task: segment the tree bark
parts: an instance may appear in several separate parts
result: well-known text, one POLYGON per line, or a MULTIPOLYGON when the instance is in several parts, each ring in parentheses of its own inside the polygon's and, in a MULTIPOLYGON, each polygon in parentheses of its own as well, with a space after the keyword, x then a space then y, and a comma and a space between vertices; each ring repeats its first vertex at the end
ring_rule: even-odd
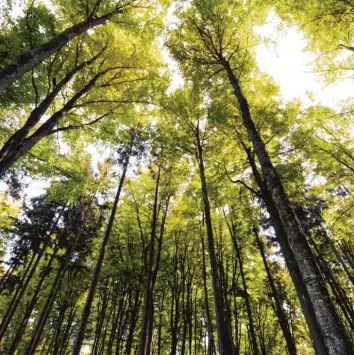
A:
POLYGON ((321 234, 324 236, 330 247, 336 256, 338 261, 339 261, 344 270, 348 277, 353 287, 354 285, 354 278, 339 252, 334 242, 330 237, 325 229, 325 228, 326 227, 322 226, 323 233, 321 234))
POLYGON ((65 45, 74 38, 90 29, 103 24, 107 21, 114 15, 121 12, 121 7, 117 7, 115 10, 102 16, 98 17, 90 16, 80 23, 73 26, 56 35, 47 42, 35 48, 16 57, 14 61, 0 69, 0 91, 4 90, 23 76, 27 72, 42 62, 47 58, 61 49, 65 45))
POLYGON ((153 314, 153 287, 152 283, 153 279, 153 271, 155 248, 155 241, 157 237, 156 228, 157 230, 158 206, 158 199, 160 183, 161 171, 161 166, 159 166, 157 176, 155 188, 153 211, 151 226, 151 235, 149 249, 149 256, 145 287, 144 302, 142 325, 139 346, 138 355, 148 355, 150 354, 149 350, 150 346, 149 341, 149 330, 152 326, 153 314))
POLYGON ((0 328, 0 341, 4 336, 6 331, 16 310, 19 305, 22 298, 29 284, 44 253, 46 246, 44 245, 36 259, 36 260, 22 286, 19 290, 19 292, 16 292, 13 298, 1 323, 0 328))
POLYGON ((276 313, 287 345, 288 353, 291 355, 296 355, 297 353, 295 343, 290 331, 288 322, 280 301, 278 293, 268 264, 265 253, 263 244, 258 234, 258 230, 255 230, 255 236, 256 240, 262 259, 267 276, 269 285, 274 299, 276 313))
POLYGON ((243 267, 243 261, 240 248, 236 238, 235 227, 234 223, 231 220, 231 226, 230 224, 225 215, 224 215, 228 226, 231 238, 232 239, 239 265, 242 284, 244 292, 244 296, 245 300, 248 319, 249 331, 251 340, 252 350, 253 355, 259 355, 259 347, 258 347, 256 335, 251 307, 246 279, 243 267))
POLYGON ((31 113, 24 125, 11 136, 0 150, 0 164, 8 155, 12 156, 11 155, 18 150, 28 135, 31 130, 33 129, 43 116, 56 97, 69 81, 73 78, 76 73, 86 66, 90 64, 95 61, 100 53, 94 57, 90 60, 82 63, 76 66, 69 72, 66 75, 31 113))
POLYGON ((199 172, 201 183, 205 217, 206 228, 207 232, 208 248, 211 269, 213 290, 214 296, 216 314, 219 350, 220 355, 227 355, 234 354, 234 348, 230 326, 222 294, 218 272, 215 252, 214 239, 210 207, 204 166, 202 146, 199 135, 199 126, 196 132, 196 154, 198 162, 199 172))
POLYGON ((250 148, 244 147, 253 173, 254 178, 260 190, 262 199, 270 216, 272 224, 274 228, 276 237, 279 244, 289 272, 291 276, 306 320, 309 327, 310 333, 316 349, 319 354, 326 354, 326 350, 323 337, 318 325, 315 313, 313 309, 311 301, 300 271, 300 270, 289 243, 286 232, 273 199, 255 164, 254 157, 251 152, 250 148))
POLYGON ((79 328, 75 341, 72 354, 75 355, 79 355, 80 353, 91 309, 98 281, 102 267, 104 259, 106 247, 108 243, 110 236, 111 231, 113 226, 118 204, 125 179, 130 157, 131 152, 134 142, 134 138, 132 138, 131 145, 124 161, 122 173, 116 195, 112 209, 110 217, 103 240, 100 251, 93 277, 82 315, 82 320, 81 320, 79 328))
POLYGON ((205 253, 204 238, 202 234, 201 237, 202 251, 203 273, 203 279, 204 295, 204 299, 206 311, 207 333, 208 331, 208 355, 212 355, 215 354, 215 345, 213 333, 211 315, 208 297, 207 278, 206 270, 205 253))
POLYGON ((26 327, 29 319, 36 304, 41 290, 41 288, 45 279, 48 275, 57 252, 59 248, 56 248, 52 254, 48 263, 44 270, 43 274, 38 283, 30 301, 26 308, 25 313, 15 334, 15 336, 10 347, 8 351, 8 355, 14 354, 16 348, 22 337, 26 327))
POLYGON ((221 56, 220 61, 226 72, 241 110, 242 120, 244 126, 252 143, 261 166, 265 180, 278 211, 289 240, 290 245, 298 265, 315 313, 317 322, 323 337, 326 348, 329 355, 342 355, 354 353, 354 348, 338 315, 332 302, 324 281, 321 275, 305 235, 299 222, 292 208, 280 178, 275 168, 272 163, 263 141, 252 119, 248 103, 242 91, 238 81, 231 68, 228 62, 221 56))
POLYGON ((39 319, 33 333, 31 340, 25 351, 25 355, 31 355, 35 354, 37 346, 40 342, 43 331, 51 310, 54 302, 59 290, 62 280, 67 268, 67 266, 64 262, 63 265, 58 269, 56 277, 52 286, 49 294, 47 298, 44 306, 39 317, 39 319))
MULTIPOLYGON (((7 151, 9 152, 0 160, 0 178, 4 175, 9 168, 22 157, 29 152, 32 147, 38 143, 41 139, 49 135, 54 133, 53 129, 64 116, 74 107, 75 103, 91 89, 95 84, 99 78, 110 70, 113 68, 107 69, 97 74, 79 91, 65 104, 63 108, 56 112, 32 134, 26 138, 23 136, 19 141, 19 145, 10 144, 12 149, 7 151)), ((4 153, 8 149, 4 147, 4 153)), ((21 135, 25 133, 25 131, 21 133, 21 135)))
POLYGON ((130 316, 130 320, 129 324, 130 324, 127 338, 125 351, 127 355, 130 355, 132 350, 135 330, 137 321, 138 319, 140 303, 141 303, 140 299, 141 299, 140 295, 140 291, 137 289, 135 293, 134 303, 130 316))

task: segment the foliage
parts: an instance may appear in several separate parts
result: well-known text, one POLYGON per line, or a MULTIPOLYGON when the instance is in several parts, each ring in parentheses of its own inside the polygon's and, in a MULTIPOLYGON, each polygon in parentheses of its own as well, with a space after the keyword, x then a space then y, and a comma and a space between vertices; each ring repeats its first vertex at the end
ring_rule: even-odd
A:
POLYGON ((148 319, 151 347, 150 354, 217 354, 219 308, 215 301, 215 280, 212 268, 216 266, 219 290, 232 339, 235 354, 292 354, 284 333, 284 323, 299 354, 316 354, 289 264, 281 248, 274 219, 266 203, 264 167, 256 155, 243 123, 242 108, 219 57, 224 57, 236 76, 249 105, 251 115, 302 227, 343 325, 350 336, 354 337, 354 248, 352 234, 354 226, 354 181, 353 110, 349 101, 336 110, 322 105, 314 105, 303 110, 301 100, 285 101, 272 77, 258 69, 255 48, 262 39, 253 28, 265 23, 269 11, 276 11, 283 24, 297 25, 308 40, 308 48, 317 54, 319 71, 326 69, 326 80, 338 82, 346 75, 344 67, 352 67, 352 14, 354 7, 351 1, 268 1, 194 0, 190 1, 106 0, 36 0, 23 2, 18 15, 14 15, 15 1, 1 5, 0 67, 10 63, 20 54, 44 43, 60 32, 89 17, 96 18, 122 7, 107 22, 75 37, 59 50, 32 69, 0 95, 0 172, 5 190, 0 193, 0 254, 2 260, 0 286, 0 353, 32 354, 31 347, 44 354, 67 354, 73 350, 107 228, 117 186, 123 185, 87 323, 83 350, 93 354, 136 353, 144 333, 144 319, 148 319), (74 69, 73 74, 36 119, 31 118, 60 83, 74 69), (174 74, 168 64, 172 61, 183 78, 184 84, 174 90, 174 74), (42 195, 29 198, 24 191, 39 189, 44 180, 46 184, 42 195), (19 156, 7 167, 7 157, 19 152, 19 156), (208 207, 212 230, 208 230, 208 207), (338 59, 338 52, 349 54, 338 59))

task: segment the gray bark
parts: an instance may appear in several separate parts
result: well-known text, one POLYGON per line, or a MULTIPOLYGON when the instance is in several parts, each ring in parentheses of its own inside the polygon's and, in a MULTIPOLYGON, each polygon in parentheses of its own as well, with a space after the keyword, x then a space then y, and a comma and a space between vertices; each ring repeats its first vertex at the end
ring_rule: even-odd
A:
POLYGON ((354 353, 354 347, 351 343, 339 316, 332 302, 324 280, 321 275, 306 237, 298 220, 292 208, 280 178, 270 159, 264 143, 251 117, 248 103, 242 92, 240 85, 228 62, 222 57, 220 60, 228 76, 241 110, 243 124, 246 129, 260 163, 266 183, 273 198, 288 237, 290 245, 300 269, 301 274, 307 289, 317 320, 317 322, 323 336, 328 355, 344 355, 354 353))
POLYGON ((90 29, 103 24, 107 21, 114 15, 121 12, 121 7, 117 7, 116 10, 99 17, 90 16, 80 23, 73 26, 56 35, 47 42, 28 51, 16 57, 14 61, 0 69, 0 91, 2 91, 18 80, 27 72, 56 52, 74 38, 90 29))
MULTIPOLYGON (((63 108, 56 112, 32 134, 26 138, 22 137, 15 146, 15 140, 11 144, 11 150, 8 150, 7 154, 0 160, 0 178, 4 175, 11 166, 27 153, 43 138, 54 133, 53 129, 58 123, 74 106, 77 101, 89 91, 92 89, 99 78, 112 69, 107 69, 97 74, 78 92, 67 102, 63 108)), ((7 149, 5 146, 4 148, 5 152, 7 149)))
POLYGON ((207 233, 208 249, 210 261, 215 307, 217 323, 218 341, 220 355, 225 355, 236 354, 233 342, 230 326, 230 321, 227 315, 225 301, 222 294, 216 258, 214 242, 214 236, 213 231, 210 206, 204 165, 202 144, 199 135, 199 126, 195 132, 196 138, 196 156, 198 161, 199 173, 201 182, 206 226, 207 233))

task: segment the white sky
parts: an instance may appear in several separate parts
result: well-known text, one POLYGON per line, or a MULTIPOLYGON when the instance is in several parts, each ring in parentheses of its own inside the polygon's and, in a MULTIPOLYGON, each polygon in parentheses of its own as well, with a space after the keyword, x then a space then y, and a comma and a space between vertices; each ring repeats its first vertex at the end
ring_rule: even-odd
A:
POLYGON ((302 32, 295 26, 282 26, 282 31, 276 30, 281 21, 273 10, 268 15, 266 25, 255 27, 255 31, 265 39, 270 38, 274 44, 266 44, 265 41, 256 47, 256 57, 259 68, 273 77, 276 83, 279 85, 282 97, 287 100, 292 100, 296 98, 300 98, 304 108, 312 104, 316 103, 325 105, 335 109, 339 101, 352 97, 353 87, 353 80, 349 79, 343 80, 337 83, 329 85, 325 82, 319 73, 315 73, 314 61, 317 54, 305 50, 307 43, 302 32), (310 90, 313 94, 314 102, 310 100, 307 94, 310 90))

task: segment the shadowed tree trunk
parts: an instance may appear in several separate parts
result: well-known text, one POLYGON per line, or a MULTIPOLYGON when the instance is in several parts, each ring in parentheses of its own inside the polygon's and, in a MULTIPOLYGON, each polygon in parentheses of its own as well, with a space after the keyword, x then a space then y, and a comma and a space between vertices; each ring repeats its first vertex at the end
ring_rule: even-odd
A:
POLYGON ((56 255, 58 248, 56 248, 52 254, 48 263, 46 267, 44 268, 43 273, 34 291, 31 299, 29 303, 26 307, 25 313, 24 314, 11 345, 8 351, 9 355, 13 354, 24 333, 26 326, 34 308, 36 304, 44 281, 50 272, 52 264, 56 255))
MULTIPOLYGON (((98 73, 85 85, 75 94, 71 98, 60 110, 56 112, 32 134, 27 137, 26 128, 20 133, 18 139, 10 138, 11 142, 8 147, 5 146, 1 152, 5 155, 0 160, 0 178, 4 175, 9 168, 22 157, 28 153, 39 141, 45 137, 60 131, 67 130, 75 128, 75 126, 68 126, 63 128, 53 129, 67 113, 74 107, 75 103, 92 89, 95 85, 99 78, 111 70, 116 68, 109 68, 98 73)), ((45 111, 43 112, 38 112, 34 115, 32 123, 28 123, 31 127, 34 121, 38 122, 41 116, 45 111)), ((91 123, 96 122, 107 115, 106 113, 91 123)))
POLYGON ((305 235, 299 222, 292 208, 280 178, 275 168, 272 163, 264 143, 252 119, 248 103, 242 91, 238 81, 231 68, 229 63, 221 54, 219 59, 227 74, 234 91, 235 96, 239 104, 241 112, 243 124, 253 145, 256 154, 262 168, 263 174, 271 196, 274 200, 275 205, 285 230, 295 258, 299 267, 302 278, 309 295, 316 318, 318 326, 322 334, 326 348, 326 353, 317 348, 318 354, 343 355, 354 352, 353 344, 351 344, 350 340, 332 302, 324 280, 321 275, 305 235))
POLYGON ((201 183, 205 217, 205 221, 207 233, 208 249, 211 269, 213 290, 214 295, 218 334, 219 350, 220 355, 227 355, 234 354, 234 348, 232 336, 226 306, 223 297, 218 273, 215 249, 210 207, 204 166, 202 142, 201 142, 199 134, 200 135, 199 124, 195 131, 195 145, 197 161, 198 161, 199 172, 201 183))
POLYGON ((287 345, 288 351, 290 355, 296 355, 297 353, 295 343, 290 331, 288 322, 280 301, 278 293, 268 264, 265 253, 263 244, 258 234, 258 230, 254 230, 256 240, 262 259, 266 272, 268 280, 269 285, 274 299, 276 313, 287 345))
POLYGON ((46 112, 57 96, 60 92, 69 82, 74 76, 78 72, 86 66, 94 62, 97 58, 102 52, 95 56, 90 60, 77 65, 70 71, 66 75, 31 113, 23 126, 19 129, 9 138, 0 151, 0 167, 3 165, 7 158, 14 154, 21 146, 27 137, 31 130, 35 127, 46 112))
POLYGON ((202 234, 201 237, 202 250, 203 272, 203 281, 204 293, 204 297, 206 312, 206 317, 208 337, 208 355, 212 355, 215 354, 215 345, 213 333, 211 315, 208 296, 207 279, 206 269, 205 254, 204 238, 202 234))
POLYGON ((242 284, 244 292, 244 296, 245 300, 248 319, 249 331, 251 340, 252 348, 252 354, 259 355, 259 348, 257 342, 256 334, 254 324, 251 306, 250 303, 250 298, 249 294, 245 275, 243 267, 243 261, 239 245, 237 241, 235 225, 231 220, 231 226, 224 213, 225 220, 227 224, 234 247, 235 247, 236 255, 239 265, 242 284))
POLYGON ((151 224, 151 236, 149 246, 149 254, 147 268, 147 272, 145 284, 144 303, 142 323, 138 353, 140 355, 149 355, 151 346, 153 326, 154 310, 153 298, 155 285, 160 262, 161 254, 162 241, 170 196, 167 197, 165 210, 163 211, 163 215, 161 223, 159 236, 157 235, 158 221, 158 216, 161 206, 158 200, 159 196, 161 173, 162 167, 159 163, 157 174, 154 197, 153 210, 151 224), (155 259, 155 243, 156 239, 158 243, 156 255, 156 262, 155 259))
POLYGON ((108 243, 113 226, 117 208, 123 186, 125 179, 129 163, 129 159, 133 148, 136 131, 131 135, 131 141, 129 142, 129 146, 125 154, 126 154, 123 164, 122 170, 122 174, 120 178, 119 184, 112 209, 110 217, 105 233, 96 266, 91 284, 82 315, 82 319, 80 323, 78 332, 75 341, 72 354, 75 355, 79 355, 81 350, 82 345, 93 301, 104 259, 106 247, 108 243))
POLYGON ((312 339, 319 354, 326 354, 326 350, 323 337, 318 325, 309 295, 302 277, 300 270, 289 243, 286 232, 273 199, 255 164, 255 160, 250 148, 247 148, 242 142, 242 144, 247 155, 248 161, 251 167, 254 178, 259 188, 260 192, 259 196, 263 201, 270 216, 271 222, 274 228, 277 240, 279 244, 285 260, 288 269, 293 281, 306 320, 309 327, 312 339))
POLYGON ((122 12, 123 7, 127 6, 128 2, 126 5, 117 6, 115 10, 100 17, 96 17, 92 14, 80 23, 73 26, 56 35, 47 42, 41 45, 36 47, 31 50, 20 55, 11 63, 0 69, 0 91, 4 90, 23 76, 27 72, 42 62, 47 58, 61 49, 65 45, 74 38, 90 29, 103 24, 107 21, 114 15, 122 12))
POLYGON ((67 270, 68 266, 65 260, 67 259, 69 252, 66 253, 68 254, 64 257, 64 261, 60 267, 57 271, 56 277, 50 291, 43 308, 40 314, 39 319, 33 333, 31 340, 26 349, 25 355, 31 355, 35 354, 37 346, 39 345, 44 328, 47 321, 54 302, 57 296, 63 278, 67 270))

